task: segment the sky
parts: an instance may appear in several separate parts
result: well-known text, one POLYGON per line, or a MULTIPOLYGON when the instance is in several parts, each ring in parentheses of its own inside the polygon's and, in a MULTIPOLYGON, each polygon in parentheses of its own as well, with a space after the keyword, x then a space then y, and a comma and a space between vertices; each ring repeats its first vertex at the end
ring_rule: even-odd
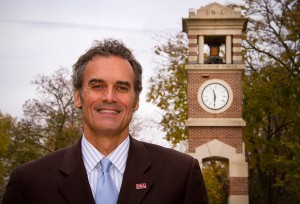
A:
MULTIPOLYGON (((140 117, 149 117, 143 121, 153 121, 152 126, 148 122, 138 139, 167 147, 173 146, 164 139, 165 133, 154 125, 159 125, 163 113, 155 106, 146 102, 146 96, 149 86, 148 81, 151 76, 155 76, 153 69, 157 66, 153 49, 159 43, 157 39, 170 34, 174 35, 182 30, 182 18, 188 18, 189 9, 193 8, 198 9, 211 3, 217 2, 224 5, 230 3, 241 3, 243 0, 219 0, 215 1, 203 0, 85 0, 0 0, 0 112, 10 115, 19 119, 23 117, 22 106, 26 100, 36 98, 35 86, 30 83, 37 75, 51 75, 61 67, 68 68, 71 74, 72 66, 82 54, 90 48, 95 40, 101 40, 105 38, 114 38, 122 40, 128 47, 132 49, 135 56, 143 67, 143 90, 140 100, 140 109, 134 114, 140 117)), ((184 142, 174 148, 180 151, 185 151, 186 147, 184 142)))
MULTIPOLYGON (((35 98, 35 86, 30 83, 38 74, 52 75, 59 67, 66 67, 71 71, 72 66, 76 61, 92 44, 94 40, 101 40, 105 38, 114 38, 122 40, 127 46, 133 50, 136 57, 142 65, 144 70, 143 76, 144 86, 141 101, 145 101, 145 96, 147 92, 147 81, 152 76, 155 65, 153 48, 157 43, 157 36, 164 36, 168 34, 175 34, 182 31, 182 18, 187 18, 190 8, 199 8, 214 2, 223 4, 240 2, 236 0, 226 1, 220 0, 216 1, 202 0, 89 0, 0 0, 0 94, 0 111, 19 118, 23 117, 22 105, 29 99, 35 98)), ((146 107, 149 105, 144 102, 146 107)))

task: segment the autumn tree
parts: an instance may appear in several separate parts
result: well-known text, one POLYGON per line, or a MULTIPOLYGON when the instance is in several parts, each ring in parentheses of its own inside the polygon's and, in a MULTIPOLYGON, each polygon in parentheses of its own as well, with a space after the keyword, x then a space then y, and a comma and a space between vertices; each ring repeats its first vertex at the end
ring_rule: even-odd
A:
POLYGON ((229 190, 228 192, 229 182, 229 176, 228 161, 216 158, 211 158, 211 159, 204 161, 203 164, 202 172, 204 179, 208 195, 209 201, 210 204, 223 204, 228 203, 228 198, 229 190))
POLYGON ((36 159, 48 153, 70 145, 76 141, 81 135, 80 113, 74 110, 71 78, 67 69, 61 68, 54 72, 54 74, 49 76, 43 75, 38 75, 31 83, 36 86, 36 98, 26 101, 23 107, 25 118, 18 121, 10 116, 6 115, 0 114, 0 162, 0 196, 2 197, 6 183, 12 169, 19 165, 36 159))
POLYGON ((12 131, 14 126, 15 120, 13 117, 7 114, 2 114, 4 113, 0 112, 0 201, 3 195, 6 183, 7 173, 7 169, 8 169, 10 165, 10 161, 7 155, 9 150, 10 139, 12 135, 12 131))
POLYGON ((187 61, 187 38, 183 33, 179 33, 174 36, 170 35, 163 44, 155 46, 155 53, 158 57, 158 66, 155 71, 156 72, 155 76, 151 77, 150 82, 151 87, 149 92, 147 95, 147 100, 155 104, 165 112, 161 123, 163 127, 163 130, 166 134, 166 139, 174 144, 176 144, 183 140, 187 140, 187 133, 185 129, 185 121, 187 118, 187 79, 185 69, 185 65, 187 61))
POLYGON ((4 193, 7 182, 12 169, 21 164, 27 162, 31 161, 36 159, 46 153, 42 149, 37 146, 33 141, 38 140, 35 138, 38 134, 38 130, 34 126, 30 125, 24 120, 17 121, 17 119, 7 114, 0 113, 0 141, 1 139, 0 148, 0 201, 4 193))
POLYGON ((36 86, 36 98, 26 101, 23 107, 25 117, 28 123, 38 128, 39 139, 36 140, 36 144, 49 151, 54 151, 64 147, 73 143, 80 137, 80 125, 79 114, 75 109, 73 103, 73 96, 71 78, 68 70, 64 68, 59 68, 52 76, 38 75, 31 83, 36 86))
POLYGON ((244 46, 247 65, 246 75, 244 79, 244 117, 247 122, 247 126, 245 132, 246 149, 248 153, 248 157, 250 177, 250 202, 257 203, 273 204, 280 203, 300 203, 300 130, 299 126, 300 122, 300 79, 299 75, 300 63, 299 59, 300 53, 300 16, 299 1, 293 0, 248 0, 246 3, 246 16, 250 17, 247 36, 244 46))

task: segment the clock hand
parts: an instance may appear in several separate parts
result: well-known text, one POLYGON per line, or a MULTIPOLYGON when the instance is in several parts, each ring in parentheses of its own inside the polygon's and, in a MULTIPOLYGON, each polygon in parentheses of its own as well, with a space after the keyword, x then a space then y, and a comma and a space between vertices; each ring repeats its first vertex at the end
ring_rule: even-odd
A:
POLYGON ((216 97, 215 90, 213 90, 214 98, 214 107, 215 105, 216 97))

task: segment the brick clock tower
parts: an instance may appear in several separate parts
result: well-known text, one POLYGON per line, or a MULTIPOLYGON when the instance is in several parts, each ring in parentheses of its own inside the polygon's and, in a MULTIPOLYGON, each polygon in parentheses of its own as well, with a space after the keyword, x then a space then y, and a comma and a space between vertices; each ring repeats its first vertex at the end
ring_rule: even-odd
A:
POLYGON ((189 52, 188 63, 186 67, 188 82, 188 114, 189 118, 186 122, 189 138, 188 142, 189 146, 188 148, 189 154, 198 159, 201 165, 205 160, 214 159, 222 160, 228 162, 229 170, 229 194, 228 203, 233 204, 245 204, 249 203, 248 194, 248 165, 245 159, 245 153, 244 144, 242 139, 243 129, 247 124, 242 117, 242 101, 243 97, 242 84, 242 77, 245 67, 242 61, 241 42, 242 44, 242 35, 246 28, 247 18, 243 17, 239 8, 232 9, 217 3, 213 3, 198 9, 190 9, 188 18, 183 18, 183 31, 188 34, 189 44, 189 52))

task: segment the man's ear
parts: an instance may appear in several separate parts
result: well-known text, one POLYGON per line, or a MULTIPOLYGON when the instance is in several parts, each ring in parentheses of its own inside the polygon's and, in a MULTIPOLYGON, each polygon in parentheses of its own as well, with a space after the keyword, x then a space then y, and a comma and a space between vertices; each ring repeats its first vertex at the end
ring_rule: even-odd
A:
POLYGON ((78 90, 74 90, 73 96, 74 102, 75 107, 79 109, 82 109, 82 104, 80 94, 78 90))
POLYGON ((135 102, 133 110, 134 112, 138 110, 139 108, 139 97, 135 102))

